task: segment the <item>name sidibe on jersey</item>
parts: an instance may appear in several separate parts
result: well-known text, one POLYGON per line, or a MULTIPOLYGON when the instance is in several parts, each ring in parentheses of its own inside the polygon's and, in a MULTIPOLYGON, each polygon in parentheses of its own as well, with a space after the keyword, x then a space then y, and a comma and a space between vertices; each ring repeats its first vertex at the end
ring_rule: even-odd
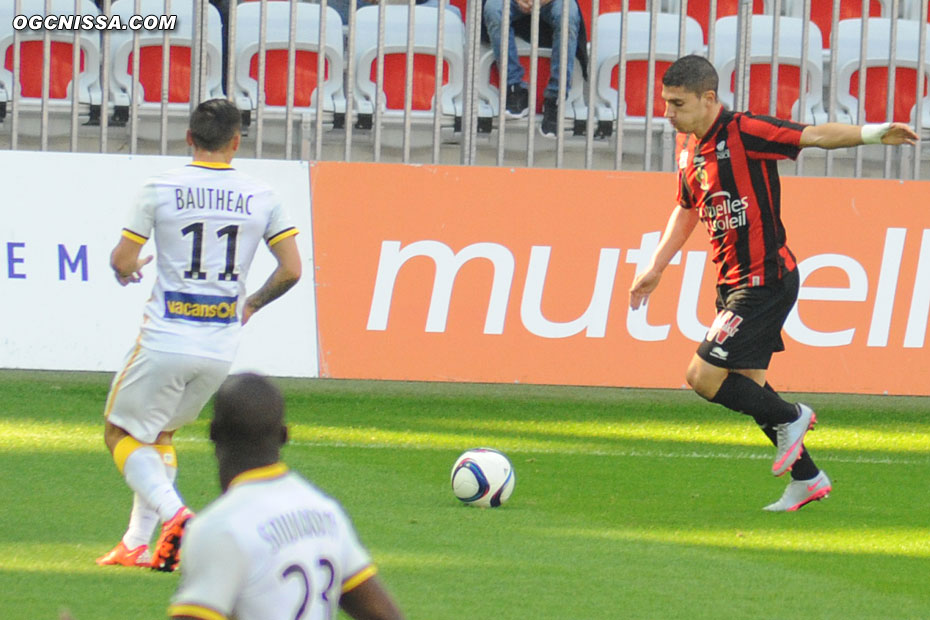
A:
POLYGON ((205 188, 179 187, 174 189, 177 210, 190 209, 199 209, 218 210, 236 213, 243 213, 251 216, 250 203, 254 196, 253 194, 245 194, 231 190, 227 190, 216 188, 205 188))
POLYGON ((338 532, 336 519, 332 513, 309 509, 300 510, 276 516, 258 527, 258 535, 271 546, 272 552, 275 553, 283 547, 305 538, 335 537, 338 532))

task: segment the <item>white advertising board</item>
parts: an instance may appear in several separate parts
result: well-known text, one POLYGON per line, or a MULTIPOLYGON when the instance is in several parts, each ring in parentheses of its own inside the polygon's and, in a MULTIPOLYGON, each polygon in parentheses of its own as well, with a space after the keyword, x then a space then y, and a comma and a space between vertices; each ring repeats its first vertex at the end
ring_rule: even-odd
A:
MULTIPOLYGON (((109 253, 119 240, 127 213, 142 183, 152 174, 189 163, 189 157, 140 156, 0 151, 0 368, 109 371, 118 369, 137 336, 143 308, 155 276, 154 263, 143 269, 143 282, 120 288, 109 266, 109 253)), ((283 297, 262 310, 246 326, 233 370, 252 370, 275 376, 318 377, 318 364, 314 291, 309 166, 306 162, 236 159, 233 166, 274 186, 301 234, 297 237, 304 264, 302 280, 283 297)), ((247 291, 259 288, 276 264, 267 248, 259 249, 249 275, 247 291)), ((142 257, 155 252, 150 241, 142 250, 142 257)))

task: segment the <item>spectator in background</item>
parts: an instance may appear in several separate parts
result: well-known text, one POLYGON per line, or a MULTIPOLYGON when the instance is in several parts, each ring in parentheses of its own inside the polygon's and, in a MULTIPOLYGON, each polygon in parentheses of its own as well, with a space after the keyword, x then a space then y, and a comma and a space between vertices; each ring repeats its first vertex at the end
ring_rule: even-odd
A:
MULTIPOLYGON (((527 84, 524 80, 524 70, 519 59, 516 43, 516 34, 529 41, 533 0, 510 0, 510 30, 508 34, 508 66, 505 72, 500 69, 503 11, 503 0, 483 0, 483 24, 494 52, 501 76, 506 75, 506 115, 511 118, 521 118, 527 115, 529 104, 527 84)), ((543 136, 552 138, 556 136, 561 105, 558 100, 560 65, 560 53, 562 41, 561 25, 563 8, 566 0, 540 0, 540 26, 539 47, 551 47, 550 75, 544 91, 543 118, 540 129, 543 136)), ((587 64, 586 34, 581 12, 576 0, 570 0, 570 10, 567 33, 567 46, 569 62, 566 68, 566 94, 570 88, 573 77, 573 60, 577 56, 585 73, 587 64)))

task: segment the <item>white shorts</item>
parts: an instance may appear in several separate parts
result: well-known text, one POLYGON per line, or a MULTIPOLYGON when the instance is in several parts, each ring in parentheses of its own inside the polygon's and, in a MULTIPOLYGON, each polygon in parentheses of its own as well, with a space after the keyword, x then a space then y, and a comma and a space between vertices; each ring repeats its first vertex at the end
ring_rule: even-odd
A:
POLYGON ((161 431, 173 431, 196 419, 207 402, 220 386, 229 373, 231 362, 182 354, 159 352, 136 344, 128 354, 122 370, 114 377, 106 403, 105 416, 108 422, 124 430, 141 443, 152 444, 161 431))

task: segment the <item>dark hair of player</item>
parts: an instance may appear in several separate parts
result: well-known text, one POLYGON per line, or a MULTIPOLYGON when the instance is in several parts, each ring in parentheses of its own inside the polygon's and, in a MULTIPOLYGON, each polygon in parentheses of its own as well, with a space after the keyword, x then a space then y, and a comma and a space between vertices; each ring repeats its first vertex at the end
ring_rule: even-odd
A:
POLYGON ((241 129, 241 113, 235 104, 226 99, 217 98, 201 102, 191 115, 189 127, 195 147, 207 151, 218 151, 225 147, 241 129))
POLYGON ((267 378, 251 372, 229 376, 216 393, 214 404, 214 416, 210 428, 210 437, 214 442, 247 446, 252 450, 277 449, 283 443, 282 430, 284 426, 284 400, 280 390, 267 378))
POLYGON ((687 55, 676 60, 666 71, 662 79, 663 85, 671 87, 682 87, 700 97, 704 92, 711 91, 717 93, 719 79, 715 68, 706 58, 696 55, 687 55))

